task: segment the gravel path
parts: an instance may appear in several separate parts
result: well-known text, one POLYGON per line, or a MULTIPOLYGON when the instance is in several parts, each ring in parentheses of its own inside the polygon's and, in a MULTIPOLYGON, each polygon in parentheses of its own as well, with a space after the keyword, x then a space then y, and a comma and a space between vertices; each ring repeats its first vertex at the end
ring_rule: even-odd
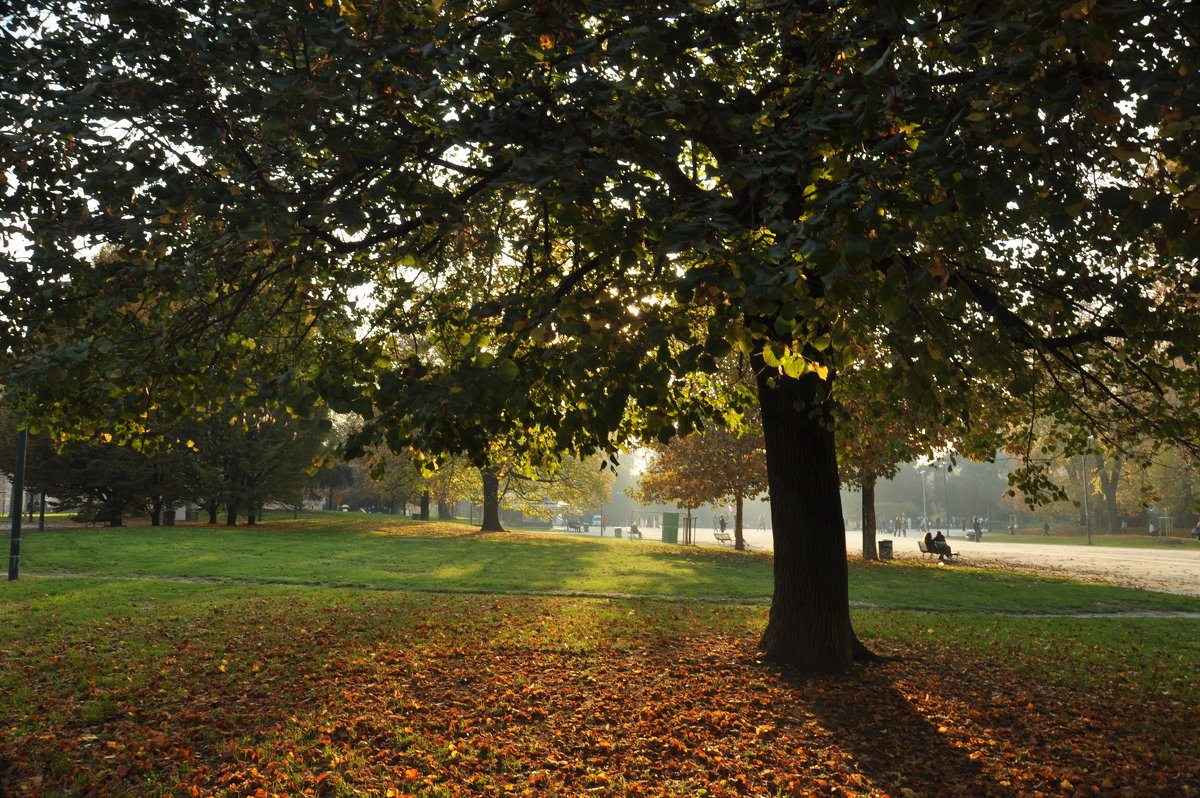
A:
MULTIPOLYGON (((959 554, 958 563, 968 565, 1016 567, 1025 570, 1167 592, 1200 596, 1200 547, 1191 541, 1181 541, 1177 548, 1136 548, 1072 545, 1015 543, 1005 541, 1003 533, 990 535, 985 534, 983 542, 975 543, 960 537, 949 538, 952 549, 959 554)), ((881 537, 880 540, 893 540, 893 548, 897 557, 920 557, 916 536, 911 531, 908 538, 881 537)), ((847 533, 847 551, 861 551, 861 531, 847 533)))
MULTIPOLYGON (((1154 590, 1200 596, 1200 548, 1189 541, 1182 542, 1178 548, 1132 548, 1096 546, 1007 543, 998 534, 990 542, 985 534, 983 542, 975 543, 962 539, 952 541, 953 550, 960 553, 959 560, 967 564, 988 564, 992 562, 1044 572, 1056 572, 1062 575, 1154 590)), ((900 538, 896 545, 901 552, 907 547, 916 552, 917 540, 900 538)), ((861 549, 861 538, 855 542, 861 549)))
MULTIPOLYGON (((1160 591, 1200 596, 1200 546, 1190 540, 1181 540, 1177 548, 1139 548, 1046 544, 1009 543, 1002 532, 987 534, 981 543, 970 542, 959 534, 950 538, 952 549, 960 554, 957 564, 1003 567, 1160 591)), ((878 540, 892 540, 896 558, 918 558, 922 556, 917 547, 918 535, 910 530, 909 537, 880 536, 878 540)), ((755 550, 772 550, 771 531, 754 528, 744 531, 746 541, 755 550)), ((696 530, 695 539, 700 545, 717 546, 712 529, 703 527, 696 530)), ((847 550, 852 553, 862 551, 861 530, 847 532, 847 550)), ((647 539, 657 539, 658 529, 643 530, 647 539)))

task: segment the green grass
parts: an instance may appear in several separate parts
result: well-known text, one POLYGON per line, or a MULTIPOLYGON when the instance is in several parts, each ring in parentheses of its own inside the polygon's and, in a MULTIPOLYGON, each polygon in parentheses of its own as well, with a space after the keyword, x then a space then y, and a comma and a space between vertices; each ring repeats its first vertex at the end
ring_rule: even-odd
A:
MULTIPOLYGON (((414 596, 425 593, 509 594, 538 593, 721 600, 703 623, 732 619, 744 631, 761 627, 772 583, 771 555, 572 536, 516 533, 481 535, 462 525, 423 523, 352 514, 311 514, 296 521, 282 519, 254 527, 175 526, 158 528, 78 529, 28 534, 23 545, 24 579, 0 589, 0 639, 21 639, 23 625, 68 637, 118 622, 136 629, 146 618, 173 618, 186 625, 225 605, 253 600, 289 606, 304 602, 359 610, 395 602, 426 602, 414 596)), ((954 640, 990 656, 1003 656, 1034 670, 1060 669, 1065 659, 1078 666, 1077 678, 1086 681, 1091 673, 1121 674, 1132 668, 1138 683, 1154 681, 1153 668, 1165 668, 1171 682, 1198 658, 1196 618, 1108 618, 1088 616, 1127 613, 1200 613, 1200 598, 958 565, 950 569, 917 560, 863 562, 850 560, 850 595, 861 633, 897 645, 914 640, 954 640)), ((694 624, 697 604, 681 609, 660 609, 694 624)), ((619 632, 608 619, 596 622, 598 634, 619 632)), ((538 632, 553 637, 557 629, 552 623, 538 632)), ((107 707, 98 703, 87 711, 103 715, 107 707)), ((572 605, 576 617, 588 603, 572 605)))
MULTIPOLYGON (((480 535, 465 525, 408 521, 357 514, 312 514, 295 521, 285 517, 254 527, 193 526, 77 529, 28 534, 24 540, 22 568, 27 573, 156 578, 259 584, 280 584, 420 591, 493 593, 530 592, 766 600, 772 592, 772 560, 770 554, 559 535, 513 533, 480 535)), ((1015 613, 1200 612, 1200 599, 1075 581, 958 566, 949 569, 911 559, 874 563, 851 559, 851 601, 867 607, 921 611, 1015 613)))
POLYGON ((145 577, 420 590, 488 592, 523 591, 605 593, 756 598, 771 594, 771 568, 767 557, 615 540, 516 533, 478 535, 470 527, 336 514, 262 524, 254 527, 190 526, 63 530, 27 535, 23 542, 22 569, 27 572, 145 577))

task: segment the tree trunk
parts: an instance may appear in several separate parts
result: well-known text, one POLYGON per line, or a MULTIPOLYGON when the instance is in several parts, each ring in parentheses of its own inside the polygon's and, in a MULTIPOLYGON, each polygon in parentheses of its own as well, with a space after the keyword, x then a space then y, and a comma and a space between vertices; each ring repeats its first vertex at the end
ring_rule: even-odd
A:
POLYGON ((498 474, 496 468, 486 468, 481 470, 483 493, 483 506, 481 531, 503 531, 500 519, 499 484, 498 474))
POLYGON ((430 506, 431 496, 429 490, 425 490, 422 494, 420 500, 420 520, 428 522, 430 519, 430 506))
POLYGON ((219 505, 214 501, 207 509, 209 519, 208 522, 211 525, 216 525, 219 521, 219 505))
POLYGON ((867 560, 874 560, 878 558, 877 547, 877 527, 875 509, 875 501, 876 477, 863 478, 861 489, 863 558, 867 560))
POLYGON ((453 518, 453 509, 450 503, 438 499, 437 504, 437 514, 439 520, 449 520, 453 518))
POLYGON ((256 524, 260 511, 253 501, 247 504, 247 526, 252 526, 256 524))
POLYGON ((734 495, 735 507, 735 522, 734 533, 735 549, 741 551, 745 551, 744 531, 744 520, 743 515, 744 501, 743 496, 741 491, 736 491, 734 495))
POLYGON ((850 618, 844 522, 842 513, 829 382, 808 371, 796 380, 766 367, 759 350, 751 361, 757 377, 766 452, 774 541, 774 593, 768 623, 759 643, 764 659, 813 672, 838 673, 849 671, 855 659, 875 659, 855 637, 850 618))
POLYGON ((1111 461, 1110 467, 1106 468, 1102 465, 1099 470, 1100 486, 1103 494, 1108 534, 1116 534, 1119 526, 1119 511, 1117 493, 1123 466, 1123 459, 1119 456, 1111 461))
POLYGON ((227 508, 226 520, 225 525, 231 527, 236 526, 237 511, 236 504, 232 502, 230 502, 227 508))

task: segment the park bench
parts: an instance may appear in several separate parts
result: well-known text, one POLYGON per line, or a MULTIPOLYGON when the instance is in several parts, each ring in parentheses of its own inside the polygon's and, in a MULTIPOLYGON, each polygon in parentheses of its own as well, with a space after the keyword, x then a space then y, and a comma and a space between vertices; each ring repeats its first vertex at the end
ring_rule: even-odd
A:
MULTIPOLYGON (((928 556, 932 556, 940 554, 939 552, 930 550, 926 545, 924 539, 918 539, 918 547, 922 553, 928 556)), ((946 556, 953 558, 959 556, 959 552, 952 552, 946 556)))
POLYGON ((628 533, 628 539, 643 539, 643 536, 639 529, 636 525, 632 525, 628 533))
POLYGON ((732 545, 732 539, 728 531, 722 530, 714 530, 714 537, 719 543, 732 545))

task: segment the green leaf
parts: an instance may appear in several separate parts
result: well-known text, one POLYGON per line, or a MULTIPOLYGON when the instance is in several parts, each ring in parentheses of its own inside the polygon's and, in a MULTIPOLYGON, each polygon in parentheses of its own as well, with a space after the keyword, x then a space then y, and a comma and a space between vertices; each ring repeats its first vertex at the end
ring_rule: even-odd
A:
POLYGON ((495 362, 496 370, 501 378, 508 382, 514 382, 519 375, 519 369, 516 363, 512 360, 508 358, 500 358, 495 362))
POLYGON ((888 298, 882 303, 881 308, 884 319, 889 322, 893 322, 899 319, 904 315, 908 308, 907 297, 902 293, 898 293, 888 298))
POLYGON ((788 353, 788 349, 782 343, 774 342, 769 342, 763 349, 763 358, 764 362, 767 366, 777 368, 781 366, 784 359, 788 353))
POLYGON ((802 357, 790 354, 783 359, 782 365, 784 373, 791 378, 798 378, 806 372, 808 368, 808 362, 802 357))

